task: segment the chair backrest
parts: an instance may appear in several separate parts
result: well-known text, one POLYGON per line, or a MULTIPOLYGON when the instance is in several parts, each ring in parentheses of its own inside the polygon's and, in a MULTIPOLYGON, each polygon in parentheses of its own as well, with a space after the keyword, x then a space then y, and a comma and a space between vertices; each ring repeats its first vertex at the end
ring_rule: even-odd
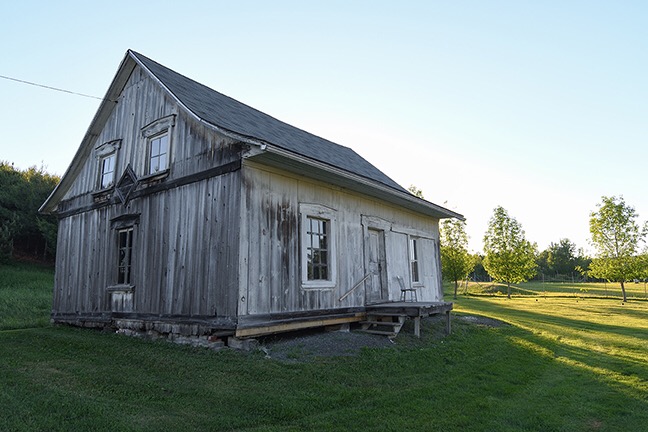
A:
POLYGON ((397 276, 397 279, 399 283, 401 291, 407 289, 404 282, 402 277, 401 276, 397 276))

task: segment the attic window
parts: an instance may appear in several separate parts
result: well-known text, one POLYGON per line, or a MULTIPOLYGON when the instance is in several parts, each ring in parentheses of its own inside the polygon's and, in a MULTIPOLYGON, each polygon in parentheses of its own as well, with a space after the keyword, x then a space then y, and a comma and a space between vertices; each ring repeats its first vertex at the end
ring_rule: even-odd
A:
POLYGON ((175 115, 169 115, 156 120, 145 126, 141 129, 142 135, 146 140, 147 146, 147 165, 145 171, 147 175, 154 175, 163 172, 169 168, 171 144, 171 129, 175 124, 175 115))
POLYGON ((107 189, 112 187, 115 182, 115 174, 117 163, 117 159, 118 151, 121 146, 121 139, 119 139, 103 143, 95 148, 95 153, 98 164, 98 179, 97 181, 99 189, 107 189))
POLYGON ((169 160, 168 156, 169 152, 169 137, 168 133, 163 133, 163 134, 150 138, 148 147, 149 151, 149 161, 148 174, 154 174, 167 169, 169 160))
POLYGON ((100 159, 100 188, 105 189, 110 187, 114 184, 115 170, 115 165, 116 155, 117 154, 113 153, 100 159))

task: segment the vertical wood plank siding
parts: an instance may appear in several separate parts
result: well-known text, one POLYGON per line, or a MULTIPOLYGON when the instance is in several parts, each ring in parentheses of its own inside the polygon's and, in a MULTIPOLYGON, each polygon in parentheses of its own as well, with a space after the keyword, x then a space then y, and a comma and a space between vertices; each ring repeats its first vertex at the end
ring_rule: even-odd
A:
MULTIPOLYGON (((236 316, 237 308, 240 182, 240 170, 151 194, 143 194, 130 200, 126 206, 120 203, 74 213, 75 208, 82 209, 93 204, 93 195, 98 189, 98 158, 92 153, 77 179, 64 198, 64 211, 73 215, 61 218, 59 225, 56 278, 53 305, 54 314, 103 314, 111 312, 111 297, 106 288, 117 283, 117 236, 110 221, 123 214, 140 215, 133 233, 133 256, 132 260, 133 310, 143 314, 195 315, 226 317, 236 316)), ((129 162, 138 178, 146 174, 146 142, 140 129, 157 119, 176 113, 175 126, 170 129, 171 144, 169 173, 162 183, 181 178, 240 159, 241 145, 218 135, 183 115, 175 104, 139 68, 135 68, 120 98, 95 145, 121 139, 115 172, 117 182, 129 162)), ((144 190, 147 184, 140 184, 137 190, 144 190)))
POLYGON ((243 166, 243 185, 241 247, 239 310, 240 315, 249 315, 365 306, 365 293, 362 286, 340 302, 339 298, 360 281, 365 276, 365 228, 361 222, 363 215, 370 215, 386 221, 393 228, 385 231, 389 300, 399 300, 400 293, 397 276, 409 281, 408 235, 401 232, 410 230, 420 235, 421 272, 423 285, 419 290, 419 299, 423 301, 436 301, 442 299, 437 252, 434 246, 438 239, 438 221, 366 197, 355 193, 247 161, 243 166), (299 203, 320 204, 336 210, 337 276, 335 289, 322 289, 302 288, 300 272, 300 246, 299 203))

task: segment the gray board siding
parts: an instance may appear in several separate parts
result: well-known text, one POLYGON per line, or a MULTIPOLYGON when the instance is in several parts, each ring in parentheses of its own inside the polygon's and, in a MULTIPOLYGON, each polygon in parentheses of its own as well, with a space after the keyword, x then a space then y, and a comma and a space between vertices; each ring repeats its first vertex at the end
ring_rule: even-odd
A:
POLYGON ((161 81, 189 110, 202 119, 214 125, 249 138, 258 139, 290 151, 381 183, 402 192, 403 188, 351 149, 337 144, 292 126, 209 88, 155 62, 140 54, 130 51, 133 55, 161 81))
POLYGON ((60 221, 53 309, 54 314, 91 314, 111 312, 111 294, 108 288, 117 284, 117 233, 113 226, 114 219, 122 215, 139 215, 133 231, 133 257, 132 261, 133 311, 142 314, 227 317, 236 317, 236 287, 238 283, 238 198, 240 170, 200 182, 132 200, 126 207, 119 205, 109 206, 65 218, 60 221))
POLYGON ((53 310, 53 316, 109 316, 115 304, 114 299, 121 295, 126 299, 121 304, 139 314, 215 317, 236 317, 237 310, 240 180, 240 169, 235 168, 247 146, 214 133, 212 129, 186 116, 171 97, 154 82, 147 73, 136 67, 92 148, 121 139, 117 157, 116 176, 118 180, 129 163, 140 180, 146 173, 146 140, 142 135, 142 128, 159 118, 176 115, 171 131, 171 164, 166 177, 152 182, 141 182, 131 200, 125 205, 118 201, 113 190, 100 193, 104 200, 97 204, 99 156, 92 150, 59 207, 59 230, 53 310), (107 288, 117 283, 117 233, 114 226, 115 219, 126 215, 139 215, 134 234, 132 294, 113 293, 107 288), (234 169, 224 170, 218 175, 219 168, 233 165, 234 169), (203 178, 200 174, 214 172, 214 177, 203 178))

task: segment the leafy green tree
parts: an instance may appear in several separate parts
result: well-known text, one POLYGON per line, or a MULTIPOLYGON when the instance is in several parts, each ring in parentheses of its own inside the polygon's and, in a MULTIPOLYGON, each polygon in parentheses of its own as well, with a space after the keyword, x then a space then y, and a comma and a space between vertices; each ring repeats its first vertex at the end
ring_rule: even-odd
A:
POLYGON ((646 224, 642 228, 637 221, 638 216, 634 208, 626 204, 623 197, 609 197, 603 196, 601 203, 597 204, 598 210, 590 213, 590 230, 592 243, 597 251, 597 255, 592 261, 589 267, 589 274, 594 277, 605 279, 611 282, 619 282, 621 286, 623 301, 627 301, 625 282, 641 275, 643 260, 637 255, 640 245, 645 241, 646 233, 646 224))
POLYGON ((423 191, 415 186, 416 185, 410 185, 410 186, 408 189, 409 192, 413 195, 419 198, 424 199, 423 191))
POLYGON ((548 258, 547 260, 550 270, 556 274, 570 274, 574 271, 576 264, 576 245, 567 238, 563 238, 557 243, 551 243, 548 249, 548 258))
POLYGON ((442 274, 446 280, 454 282, 454 298, 457 299, 458 281, 466 277, 472 271, 475 266, 475 262, 474 258, 468 251, 468 236, 465 230, 465 222, 457 219, 447 219, 442 222, 440 231, 441 237, 440 246, 441 252, 442 274))
POLYGON ((45 172, 44 168, 31 167, 25 170, 16 169, 9 163, 0 161, 0 255, 5 259, 13 253, 17 252, 39 258, 48 255, 53 256, 56 246, 56 240, 57 222, 54 216, 38 215, 38 209, 54 188, 59 181, 58 177, 45 172))
POLYGON ((489 221, 488 228, 484 238, 484 248, 485 254, 484 267, 494 281, 507 284, 507 297, 510 298, 511 292, 510 283, 518 283, 527 281, 535 275, 537 265, 535 261, 537 247, 526 239, 522 227, 516 219, 510 216, 503 207, 498 205, 489 221))

